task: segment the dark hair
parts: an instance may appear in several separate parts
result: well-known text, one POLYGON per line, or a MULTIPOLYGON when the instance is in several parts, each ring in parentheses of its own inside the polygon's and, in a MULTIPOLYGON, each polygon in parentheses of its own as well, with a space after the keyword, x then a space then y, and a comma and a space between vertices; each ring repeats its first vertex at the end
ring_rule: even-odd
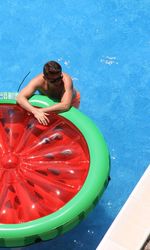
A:
POLYGON ((62 68, 60 64, 55 61, 50 61, 46 63, 43 68, 43 73, 45 77, 49 76, 49 74, 58 74, 62 72, 62 68))

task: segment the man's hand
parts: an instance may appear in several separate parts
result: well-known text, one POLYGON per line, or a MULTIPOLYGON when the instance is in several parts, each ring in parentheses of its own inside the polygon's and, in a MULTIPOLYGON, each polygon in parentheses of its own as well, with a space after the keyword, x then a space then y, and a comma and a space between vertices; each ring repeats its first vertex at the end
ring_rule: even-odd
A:
POLYGON ((34 116, 38 121, 39 123, 44 125, 48 125, 49 121, 48 117, 47 117, 49 114, 43 111, 39 108, 40 109, 36 108, 35 108, 33 112, 32 112, 34 116))

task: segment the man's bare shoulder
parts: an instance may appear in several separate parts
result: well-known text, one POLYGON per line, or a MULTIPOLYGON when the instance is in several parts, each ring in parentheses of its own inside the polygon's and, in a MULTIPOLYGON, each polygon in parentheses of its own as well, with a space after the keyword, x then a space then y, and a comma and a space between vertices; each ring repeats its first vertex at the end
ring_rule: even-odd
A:
POLYGON ((62 72, 64 84, 68 86, 72 86, 72 79, 70 75, 64 72, 62 72))
POLYGON ((42 86, 44 82, 43 74, 41 74, 43 73, 39 74, 33 78, 32 79, 29 83, 28 85, 31 86, 33 86, 37 88, 42 86))
POLYGON ((43 86, 43 82, 44 80, 42 74, 40 74, 30 80, 30 82, 22 89, 18 95, 19 99, 22 96, 26 96, 24 97, 28 98, 37 90, 43 86))
POLYGON ((71 76, 67 73, 66 72, 62 72, 63 77, 67 78, 72 80, 71 76))

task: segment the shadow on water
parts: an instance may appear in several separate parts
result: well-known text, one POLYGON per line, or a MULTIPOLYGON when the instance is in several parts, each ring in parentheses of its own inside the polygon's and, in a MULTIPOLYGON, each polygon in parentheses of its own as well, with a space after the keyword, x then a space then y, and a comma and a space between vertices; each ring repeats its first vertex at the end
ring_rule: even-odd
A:
MULTIPOLYGON (((76 250, 80 249, 89 250, 95 250, 98 245, 100 241, 103 237, 109 226, 112 222, 113 219, 107 214, 107 210, 105 208, 105 201, 100 201, 92 212, 78 225, 70 231, 66 233, 63 235, 51 240, 38 242, 32 245, 16 248, 10 248, 13 250, 46 250, 48 249, 55 250, 59 249, 64 250, 76 250)), ((7 248, 2 248, 5 249, 7 248)))

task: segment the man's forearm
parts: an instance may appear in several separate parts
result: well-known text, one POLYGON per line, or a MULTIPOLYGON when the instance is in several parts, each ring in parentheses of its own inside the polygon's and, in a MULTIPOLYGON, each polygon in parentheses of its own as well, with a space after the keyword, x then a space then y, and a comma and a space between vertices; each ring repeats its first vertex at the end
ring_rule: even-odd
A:
POLYGON ((60 103, 55 104, 52 106, 50 107, 42 108, 41 107, 42 111, 46 112, 53 111, 55 112, 56 111, 60 112, 69 110, 70 106, 70 105, 60 102, 60 103))
POLYGON ((28 111, 32 113, 34 113, 34 112, 36 108, 30 104, 28 100, 24 97, 19 97, 19 95, 16 99, 17 103, 23 108, 28 111))

